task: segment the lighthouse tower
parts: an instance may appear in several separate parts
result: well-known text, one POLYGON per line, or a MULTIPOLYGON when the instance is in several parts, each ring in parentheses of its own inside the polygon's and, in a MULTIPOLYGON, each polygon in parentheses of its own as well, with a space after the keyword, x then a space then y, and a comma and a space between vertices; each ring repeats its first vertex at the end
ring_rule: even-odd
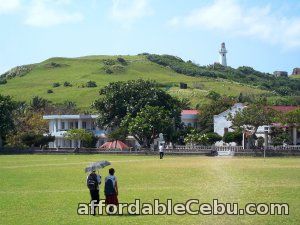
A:
POLYGON ((219 50, 220 58, 220 64, 226 67, 227 65, 226 54, 227 52, 224 41, 221 45, 221 49, 219 50))

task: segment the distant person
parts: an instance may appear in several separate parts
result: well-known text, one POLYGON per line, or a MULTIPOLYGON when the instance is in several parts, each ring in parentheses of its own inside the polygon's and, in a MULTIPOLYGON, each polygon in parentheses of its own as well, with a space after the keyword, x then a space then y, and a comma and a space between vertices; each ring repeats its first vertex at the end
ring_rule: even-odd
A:
MULTIPOLYGON (((109 177, 108 175, 105 179, 105 186, 104 191, 106 198, 105 202, 107 205, 109 204, 118 206, 118 190, 117 179, 114 174, 115 174, 115 170, 112 168, 110 168, 109 171, 109 177)), ((110 207, 109 211, 111 212, 113 211, 112 207, 110 207)))
MULTIPOLYGON (((96 201, 95 204, 99 204, 100 199, 99 194, 99 186, 101 183, 101 176, 97 174, 96 175, 96 170, 93 170, 89 175, 86 182, 88 187, 90 191, 91 201, 96 201)), ((95 215, 96 210, 96 206, 91 213, 93 215, 95 215)))
POLYGON ((161 145, 160 143, 159 148, 160 159, 163 159, 164 155, 164 147, 162 143, 161 145))

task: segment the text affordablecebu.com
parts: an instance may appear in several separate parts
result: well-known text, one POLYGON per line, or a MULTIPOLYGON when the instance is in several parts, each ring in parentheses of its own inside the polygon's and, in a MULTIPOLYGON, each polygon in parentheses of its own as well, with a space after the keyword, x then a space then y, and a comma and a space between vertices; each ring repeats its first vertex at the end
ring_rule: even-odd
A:
POLYGON ((98 204, 94 200, 89 203, 79 203, 77 211, 78 215, 91 215, 91 212, 95 212, 95 214, 102 215, 106 214, 115 215, 121 215, 125 214, 136 215, 183 215, 187 214, 192 215, 289 215, 289 205, 286 203, 247 203, 244 207, 240 208, 238 203, 224 203, 220 202, 216 199, 213 199, 212 203, 202 203, 197 199, 190 199, 183 203, 173 203, 172 199, 169 199, 165 202, 160 202, 159 199, 154 199, 153 203, 142 203, 140 199, 136 199, 134 203, 119 203, 116 207, 116 205, 105 204, 105 200, 100 200, 98 204))

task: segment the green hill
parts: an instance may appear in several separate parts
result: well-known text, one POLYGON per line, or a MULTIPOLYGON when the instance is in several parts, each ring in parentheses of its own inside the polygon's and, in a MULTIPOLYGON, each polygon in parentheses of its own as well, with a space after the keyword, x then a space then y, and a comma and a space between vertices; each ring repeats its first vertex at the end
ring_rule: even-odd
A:
POLYGON ((247 82, 239 83, 235 80, 226 78, 226 71, 217 71, 218 74, 225 74, 223 76, 201 76, 179 73, 170 66, 166 65, 160 65, 156 62, 149 60, 149 55, 138 55, 136 56, 91 56, 76 58, 52 58, 40 63, 18 67, 2 75, 0 79, 0 93, 3 94, 13 96, 15 100, 29 101, 32 97, 37 95, 47 99, 55 103, 61 103, 67 100, 75 102, 80 109, 88 109, 93 101, 98 97, 99 89, 111 82, 135 79, 149 79, 154 80, 162 84, 162 88, 166 89, 170 94, 182 98, 184 97, 190 99, 193 105, 202 104, 208 101, 206 95, 212 90, 222 95, 237 96, 241 93, 245 94, 258 95, 263 94, 269 96, 275 95, 269 90, 257 86, 247 84, 247 82), (180 82, 188 83, 188 89, 179 89, 180 82), (87 87, 87 81, 94 81, 98 87, 87 87))

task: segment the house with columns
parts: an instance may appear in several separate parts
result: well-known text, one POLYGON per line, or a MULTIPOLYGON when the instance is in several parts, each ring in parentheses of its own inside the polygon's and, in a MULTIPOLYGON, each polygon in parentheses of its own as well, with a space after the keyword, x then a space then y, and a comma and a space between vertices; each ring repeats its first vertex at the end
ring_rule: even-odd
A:
MULTIPOLYGON (((107 138, 107 134, 110 130, 108 129, 104 130, 103 128, 99 128, 96 124, 96 120, 99 115, 44 115, 42 118, 49 121, 49 134, 55 137, 55 141, 49 143, 49 148, 74 148, 79 147, 79 140, 66 140, 63 135, 70 129, 84 129, 91 132, 98 138, 98 142, 96 147, 98 147, 105 143, 108 139, 107 138)), ((198 110, 183 110, 181 113, 181 120, 186 126, 190 127, 197 128, 198 124, 198 110)), ((128 137, 132 142, 133 137, 128 137)))
MULTIPOLYGON (((233 131, 231 127, 232 126, 232 122, 228 119, 229 114, 233 115, 234 116, 237 112, 242 110, 247 107, 247 106, 241 103, 237 103, 234 105, 229 109, 217 115, 214 115, 214 132, 218 133, 221 136, 228 132, 232 132, 233 131)), ((262 137, 266 140, 265 144, 272 145, 272 140, 270 136, 272 126, 273 127, 281 127, 281 125, 279 124, 266 124, 266 125, 258 127, 256 134, 257 137, 262 137)), ((299 124, 297 125, 282 127, 283 129, 287 130, 291 137, 293 146, 294 145, 300 145, 300 126, 299 124)), ((300 108, 296 106, 268 106, 272 109, 284 114, 285 113, 289 112, 298 108, 300 108)), ((216 143, 216 145, 224 145, 226 144, 221 141, 216 143)), ((230 143, 231 145, 235 145, 235 143, 230 143)))
POLYGON ((93 133, 98 139, 97 147, 102 145, 106 140, 106 131, 96 126, 96 121, 97 115, 46 115, 42 118, 49 121, 49 134, 55 137, 55 141, 49 143, 49 148, 74 148, 79 147, 79 140, 66 140, 63 135, 70 129, 84 129, 93 133))

